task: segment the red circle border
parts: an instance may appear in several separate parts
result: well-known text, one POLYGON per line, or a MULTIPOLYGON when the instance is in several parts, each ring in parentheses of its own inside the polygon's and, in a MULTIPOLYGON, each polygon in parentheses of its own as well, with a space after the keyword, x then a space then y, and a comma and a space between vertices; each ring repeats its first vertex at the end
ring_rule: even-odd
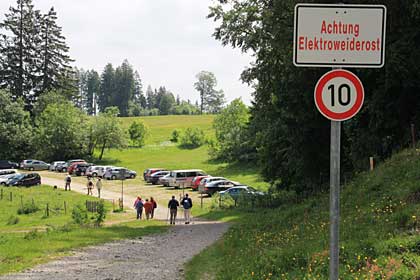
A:
POLYGON ((356 75, 351 72, 347 70, 340 69, 336 69, 328 72, 321 77, 317 83, 315 88, 314 95, 315 102, 318 109, 325 117, 331 120, 338 121, 343 121, 347 120, 351 118, 359 112, 363 104, 364 100, 364 88, 361 81, 356 75), (340 113, 336 113, 328 109, 324 104, 322 100, 322 91, 327 82, 336 77, 341 77, 346 79, 350 81, 356 89, 356 95, 357 95, 355 104, 351 107, 348 111, 340 113))

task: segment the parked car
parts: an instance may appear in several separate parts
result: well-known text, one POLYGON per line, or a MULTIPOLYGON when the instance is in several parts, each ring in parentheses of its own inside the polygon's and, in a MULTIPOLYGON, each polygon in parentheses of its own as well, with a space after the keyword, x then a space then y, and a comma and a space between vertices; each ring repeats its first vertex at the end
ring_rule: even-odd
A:
POLYGON ((103 177, 106 171, 116 167, 112 166, 90 166, 86 171, 86 176, 93 177, 103 177))
POLYGON ((32 159, 28 159, 26 160, 22 160, 24 161, 20 162, 19 167, 20 169, 24 169, 24 167, 25 165, 30 163, 37 160, 32 159))
POLYGON ((0 176, 0 184, 4 186, 6 185, 8 180, 14 177, 21 175, 20 173, 17 173, 13 174, 9 174, 0 176))
POLYGON ((17 173, 17 170, 15 169, 1 169, 0 172, 0 176, 6 175, 13 174, 17 173))
POLYGON ((5 160, 0 160, 0 169, 12 169, 19 168, 19 164, 11 161, 5 160))
POLYGON ((46 163, 42 161, 35 160, 25 164, 24 165, 22 169, 23 169, 31 171, 38 170, 49 170, 50 164, 46 163))
POLYGON ((30 173, 28 174, 20 174, 17 176, 10 178, 6 183, 7 186, 32 186, 41 184, 41 178, 39 174, 37 173, 30 173))
MULTIPOLYGON (((75 172, 76 167, 81 164, 88 165, 90 164, 84 161, 82 162, 72 162, 67 168, 68 173, 71 175, 75 172)), ((92 165, 91 163, 90 165, 92 165)))
POLYGON ((73 160, 70 160, 63 164, 59 165, 56 167, 56 171, 61 172, 67 172, 70 165, 74 163, 85 163, 87 162, 82 159, 77 159, 73 160))
POLYGON ((199 187, 202 186, 202 187, 209 183, 216 181, 224 180, 228 180, 226 178, 222 177, 214 177, 208 176, 210 177, 203 178, 200 182, 199 187))
POLYGON ((106 171, 103 177, 105 179, 111 180, 122 179, 129 179, 127 178, 133 179, 136 177, 137 173, 134 171, 124 168, 119 167, 115 167, 106 171), (124 175, 124 176, 122 175, 123 173, 124 175))
POLYGON ((240 185, 238 186, 232 187, 224 191, 220 191, 220 196, 229 195, 235 200, 241 197, 246 196, 244 197, 251 196, 261 196, 265 195, 265 193, 257 190, 249 186, 244 185, 240 185))
POLYGON ((217 181, 213 181, 206 184, 203 189, 201 193, 206 194, 209 196, 211 196, 215 193, 217 192, 226 190, 235 186, 240 185, 239 183, 228 180, 219 180, 217 181))
POLYGON ((78 165, 77 163, 73 171, 73 173, 77 176, 82 176, 86 175, 86 172, 89 167, 93 166, 93 164, 91 163, 86 163, 88 164, 83 163, 79 163, 78 165))
POLYGON ((159 171, 152 174, 152 175, 148 177, 148 182, 150 182, 152 184, 158 184, 159 180, 159 178, 163 177, 171 173, 169 172, 171 171, 159 171))
POLYGON ((50 166, 49 170, 52 171, 56 171, 56 169, 58 165, 61 165, 65 163, 65 161, 55 161, 51 163, 50 166))
POLYGON ((204 175, 202 176, 196 176, 191 182, 191 186, 192 190, 198 190, 198 188, 200 184, 201 181, 205 178, 212 177, 208 175, 204 175))
POLYGON ((151 168, 144 170, 143 175, 143 177, 144 181, 148 182, 148 177, 152 175, 153 173, 161 171, 166 171, 166 169, 162 168, 151 168))
POLYGON ((166 175, 162 177, 161 176, 158 180, 158 184, 163 185, 163 186, 168 187, 169 185, 170 174, 169 174, 167 175, 166 175))
POLYGON ((169 186, 172 187, 176 188, 188 186, 188 187, 192 185, 191 184, 192 179, 198 176, 202 176, 207 175, 204 171, 200 170, 196 169, 198 170, 179 170, 171 171, 171 175, 169 179, 169 186))

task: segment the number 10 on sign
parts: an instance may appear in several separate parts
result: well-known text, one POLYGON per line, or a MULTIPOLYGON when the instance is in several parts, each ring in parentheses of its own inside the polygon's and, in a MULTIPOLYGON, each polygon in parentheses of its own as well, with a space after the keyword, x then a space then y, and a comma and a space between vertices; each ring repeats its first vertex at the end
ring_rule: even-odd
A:
POLYGON ((364 98, 364 91, 363 86, 358 77, 351 72, 346 70, 338 69, 329 72, 322 76, 315 87, 314 97, 316 105, 321 114, 327 118, 334 121, 342 121, 350 119, 359 112, 363 104, 364 98))

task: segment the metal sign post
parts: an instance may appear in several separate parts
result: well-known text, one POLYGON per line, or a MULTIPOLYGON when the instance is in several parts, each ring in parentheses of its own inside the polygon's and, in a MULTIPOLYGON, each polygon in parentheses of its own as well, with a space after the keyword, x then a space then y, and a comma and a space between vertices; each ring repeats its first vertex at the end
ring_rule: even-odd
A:
POLYGON ((340 204, 339 200, 340 190, 340 153, 341 131, 341 121, 331 121, 331 132, 330 165, 330 280, 339 280, 339 228, 340 204))

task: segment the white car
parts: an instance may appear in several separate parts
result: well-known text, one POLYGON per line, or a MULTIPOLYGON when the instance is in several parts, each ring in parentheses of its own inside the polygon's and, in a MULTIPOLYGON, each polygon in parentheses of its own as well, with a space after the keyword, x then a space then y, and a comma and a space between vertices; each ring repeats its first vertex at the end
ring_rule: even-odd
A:
POLYGON ((205 186, 210 183, 213 182, 222 180, 226 180, 226 178, 222 177, 209 177, 202 179, 200 182, 200 186, 205 186))
POLYGON ((1 185, 5 186, 7 181, 11 178, 12 178, 16 176, 21 175, 20 173, 16 173, 12 174, 9 174, 0 176, 0 185, 1 185))
POLYGON ((86 171, 86 176, 91 177, 103 177, 106 172, 107 171, 115 167, 113 166, 90 166, 86 171))
POLYGON ((59 165, 65 164, 67 162, 63 161, 55 161, 51 163, 49 169, 51 171, 56 171, 56 167, 59 165))

